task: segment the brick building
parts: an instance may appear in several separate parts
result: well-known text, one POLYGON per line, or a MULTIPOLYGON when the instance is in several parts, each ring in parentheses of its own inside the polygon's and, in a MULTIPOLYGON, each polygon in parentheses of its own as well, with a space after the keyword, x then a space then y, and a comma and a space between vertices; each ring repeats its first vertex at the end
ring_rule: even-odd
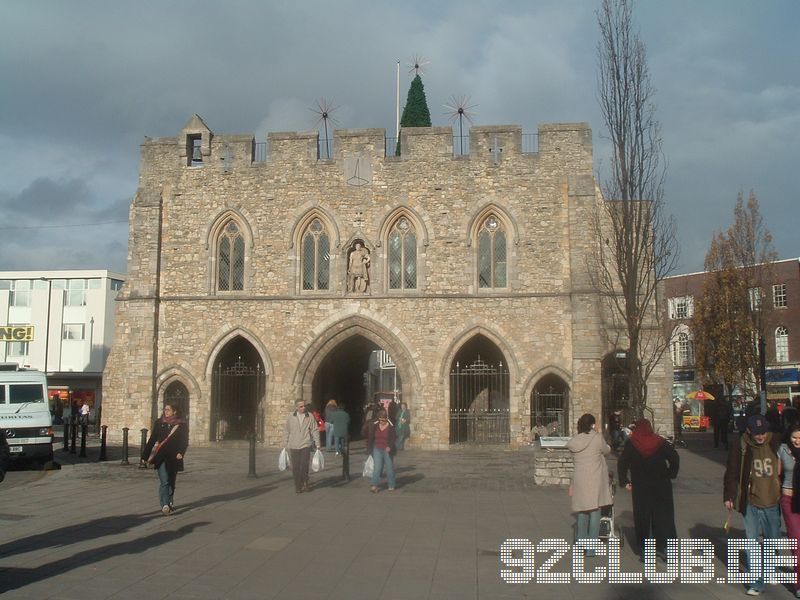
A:
MULTIPOLYGON (((624 350, 608 346, 597 296, 587 274, 589 218, 601 200, 593 175, 591 132, 585 123, 540 125, 536 151, 524 152, 519 126, 472 127, 468 154, 455 156, 450 128, 406 128, 401 133, 402 156, 385 155, 395 147, 380 129, 335 131, 332 158, 320 158, 318 133, 268 133, 268 155, 251 135, 216 135, 195 114, 178 136, 146 140, 142 146, 139 188, 131 206, 128 278, 119 300, 115 341, 104 379, 108 424, 113 436, 123 427, 148 427, 165 399, 178 403, 188 415, 193 444, 240 439, 253 429, 264 444, 280 445, 286 415, 300 397, 318 408, 334 397, 352 414, 356 432, 367 400, 405 400, 413 414, 411 445, 440 450, 460 442, 519 444, 527 441, 532 426, 552 424, 557 433, 568 435, 582 412, 600 414, 613 386, 604 385, 615 373, 609 359, 624 350)), ((651 378, 650 402, 661 430, 671 431, 668 358, 651 378)))
MULTIPOLYGON (((751 303, 756 302, 764 309, 764 333, 766 345, 767 385, 768 399, 788 403, 794 398, 795 405, 800 399, 800 381, 797 374, 800 363, 800 259, 794 258, 777 261, 770 266, 770 276, 765 278, 763 288, 749 292, 751 303)), ((671 338, 671 355, 674 367, 673 396, 684 400, 686 393, 702 388, 694 367, 694 340, 690 321, 694 311, 694 299, 701 297, 708 272, 700 272, 667 278, 665 282, 665 293, 668 303, 668 313, 666 323, 666 332, 671 338)))

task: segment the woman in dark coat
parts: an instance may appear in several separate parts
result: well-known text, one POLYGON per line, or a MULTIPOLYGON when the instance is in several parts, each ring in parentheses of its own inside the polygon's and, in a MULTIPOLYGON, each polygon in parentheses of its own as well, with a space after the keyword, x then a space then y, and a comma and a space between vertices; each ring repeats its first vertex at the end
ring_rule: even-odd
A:
POLYGON ((635 430, 628 440, 618 460, 618 473, 620 485, 631 491, 636 539, 642 556, 644 556, 644 539, 655 538, 656 550, 659 556, 665 557, 666 540, 677 538, 671 480, 676 478, 679 468, 679 457, 673 446, 662 437, 655 434, 648 419, 640 419, 636 424, 635 430))
POLYGON ((142 462, 147 461, 153 464, 158 474, 160 483, 159 490, 159 498, 162 514, 167 515, 174 511, 173 502, 177 473, 183 470, 183 460, 188 444, 188 430, 186 422, 177 416, 174 405, 165 404, 162 416, 155 421, 150 437, 142 452, 142 462), (156 451, 151 458, 154 447, 156 451))

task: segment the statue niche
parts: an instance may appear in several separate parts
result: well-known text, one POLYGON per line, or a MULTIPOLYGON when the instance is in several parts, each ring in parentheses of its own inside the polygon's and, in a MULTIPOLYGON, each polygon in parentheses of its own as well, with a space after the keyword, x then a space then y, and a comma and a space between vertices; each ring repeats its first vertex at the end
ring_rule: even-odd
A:
POLYGON ((369 273, 371 264, 370 253, 362 240, 355 240, 348 251, 347 290, 349 293, 360 294, 368 294, 370 290, 370 277, 369 273))

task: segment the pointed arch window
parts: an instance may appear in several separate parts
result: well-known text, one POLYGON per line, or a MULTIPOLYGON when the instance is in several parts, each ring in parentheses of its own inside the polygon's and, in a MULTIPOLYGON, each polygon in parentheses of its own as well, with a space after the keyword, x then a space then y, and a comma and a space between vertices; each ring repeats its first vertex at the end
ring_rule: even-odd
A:
POLYGON ((388 262, 389 290, 408 290, 417 289, 417 236, 415 228, 404 215, 396 221, 389 233, 387 242, 388 248, 388 262))
POLYGON ((328 290, 330 277, 330 238, 323 224, 320 219, 315 218, 308 227, 302 237, 302 259, 301 263, 302 283, 302 290, 306 291, 315 290, 328 290))
POLYGON ((478 273, 479 287, 483 289, 492 288, 507 288, 507 237, 505 229, 499 219, 494 215, 489 215, 482 223, 478 233, 478 273))
POLYGON ((775 332, 776 362, 781 363, 789 362, 789 355, 788 332, 787 327, 779 326, 775 332))
POLYGON ((694 363, 694 346, 692 338, 687 328, 681 328, 675 336, 672 343, 672 353, 673 365, 676 367, 691 367, 694 363))
POLYGON ((244 237, 238 224, 234 221, 229 221, 225 226, 218 240, 217 249, 217 290, 222 291, 239 291, 244 289, 245 245, 244 237))

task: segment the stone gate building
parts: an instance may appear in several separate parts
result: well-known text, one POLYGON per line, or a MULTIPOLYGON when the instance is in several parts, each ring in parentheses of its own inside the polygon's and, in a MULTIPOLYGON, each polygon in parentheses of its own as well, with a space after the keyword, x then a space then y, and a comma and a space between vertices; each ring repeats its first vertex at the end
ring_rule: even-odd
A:
MULTIPOLYGON (((455 156, 451 128, 405 128, 401 133, 402 156, 393 156, 394 144, 378 129, 335 131, 331 159, 320 158, 318 133, 268 133, 268 152, 249 135, 217 135, 195 114, 177 137, 146 139, 142 149, 139 186, 131 207, 128 278, 118 300, 115 340, 104 378, 105 420, 113 439, 123 428, 149 427, 165 399, 178 404, 189 420, 192 444, 244 439, 251 430, 266 445, 280 445, 286 416, 300 397, 320 409, 332 397, 350 412, 356 435, 365 403, 377 399, 407 402, 412 415, 411 446, 441 450, 457 443, 525 444, 533 427, 567 436, 582 412, 598 414, 623 400, 616 360, 622 349, 609 347, 597 295, 588 281, 589 217, 601 199, 593 174, 591 131, 585 123, 540 125, 536 150, 524 153, 519 126, 472 127, 467 154, 455 156)), ((671 431, 668 362, 651 377, 649 399, 662 430, 671 431)))

